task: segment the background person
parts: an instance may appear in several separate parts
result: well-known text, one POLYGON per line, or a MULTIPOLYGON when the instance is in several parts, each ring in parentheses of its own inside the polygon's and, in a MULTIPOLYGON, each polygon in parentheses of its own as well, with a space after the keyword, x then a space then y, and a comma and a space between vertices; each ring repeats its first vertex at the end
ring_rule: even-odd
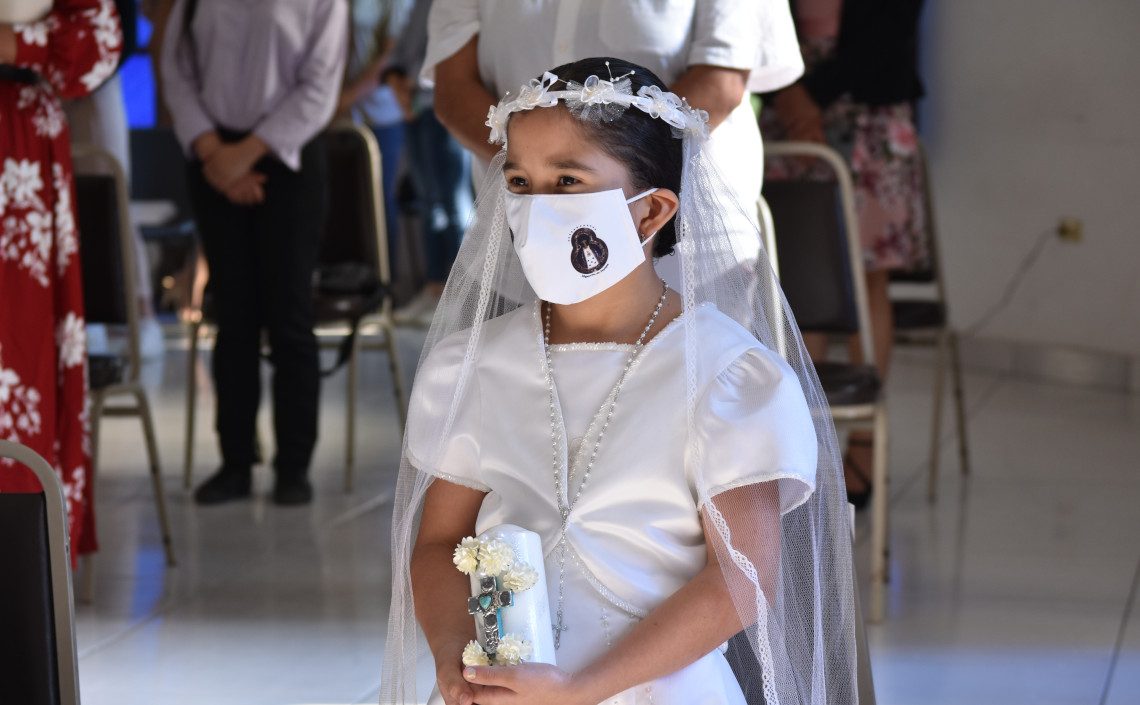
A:
POLYGON ((419 81, 428 41, 428 19, 433 0, 416 0, 408 24, 392 52, 384 77, 402 107, 405 118, 407 164, 413 180, 420 211, 422 243, 426 261, 426 282, 423 292, 396 314, 423 324, 429 324, 458 251, 472 203, 470 176, 471 156, 450 134, 437 117, 434 108, 434 91, 419 81))
MULTIPOLYGON (((924 268, 929 262, 920 156, 914 120, 914 102, 924 95, 918 72, 917 35, 923 0, 794 0, 796 20, 807 71, 801 80, 769 97, 760 118, 765 140, 788 139, 826 143, 838 151, 850 165, 855 188, 876 364, 881 380, 887 380, 893 337, 893 318, 888 292, 890 270, 924 268)), ((850 499, 858 508, 869 502, 873 434, 854 430, 849 437, 845 466, 850 499)), ((813 168, 810 161, 778 160, 769 166, 767 178, 798 176, 813 168)), ((826 356, 826 337, 810 334, 804 338, 814 358, 826 356)), ((849 347, 852 360, 862 363, 862 353, 855 339, 849 347)), ((834 178, 828 169, 814 166, 823 178, 834 178)))
POLYGON ((535 76, 538 69, 592 56, 616 55, 645 67, 657 74, 676 95, 685 97, 692 106, 708 111, 712 135, 709 148, 742 209, 730 217, 735 255, 741 263, 754 263, 761 244, 756 236, 756 204, 762 181, 762 143, 747 91, 770 91, 788 84, 800 75, 803 67, 787 0, 686 0, 656 4, 650 13, 644 3, 627 0, 583 0, 571 3, 542 0, 520 3, 497 0, 437 0, 432 7, 423 77, 436 82, 436 113, 458 141, 485 162, 497 151, 487 142, 486 109, 508 90, 515 90, 535 76))
MULTIPOLYGON (((69 133, 59 98, 77 98, 94 90, 114 72, 120 56, 121 32, 113 0, 55 0, 47 17, 20 26, 0 23, 0 306, 0 438, 25 444, 48 461, 59 473, 66 496, 70 538, 75 555, 96 551, 87 397, 85 322, 69 133)), ((0 471, 0 492, 39 492, 39 482, 23 466, 0 471)))
POLYGON ((390 264, 395 268, 400 239, 399 210, 396 197, 398 169, 405 146, 404 115, 392 89, 380 79, 390 55, 407 22, 409 0, 350 0, 349 9, 351 18, 345 83, 338 102, 337 113, 350 115, 356 121, 367 125, 376 137, 380 149, 384 204, 390 264))
POLYGON ((222 467, 194 492, 197 503, 211 504, 249 496, 260 392, 261 331, 267 329, 273 367, 274 426, 277 443, 273 500, 280 504, 303 504, 312 499, 308 470, 317 435, 319 374, 312 281, 325 214, 325 159, 316 136, 333 115, 344 68, 348 20, 345 0, 288 1, 234 3, 223 0, 178 0, 169 15, 163 53, 164 90, 176 133, 188 157, 190 195, 208 264, 218 332, 213 366, 222 467))

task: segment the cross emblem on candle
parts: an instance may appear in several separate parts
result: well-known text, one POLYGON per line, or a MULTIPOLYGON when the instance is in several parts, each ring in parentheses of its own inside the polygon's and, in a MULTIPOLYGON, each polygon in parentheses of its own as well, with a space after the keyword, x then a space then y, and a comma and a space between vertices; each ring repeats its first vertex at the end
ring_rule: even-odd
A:
POLYGON ((496 578, 489 576, 484 576, 479 579, 479 593, 468 598, 468 610, 469 614, 476 616, 476 620, 483 632, 485 639, 485 648, 488 653, 496 653, 501 637, 501 622, 499 618, 499 611, 503 608, 513 605, 513 594, 511 590, 498 590, 496 578))

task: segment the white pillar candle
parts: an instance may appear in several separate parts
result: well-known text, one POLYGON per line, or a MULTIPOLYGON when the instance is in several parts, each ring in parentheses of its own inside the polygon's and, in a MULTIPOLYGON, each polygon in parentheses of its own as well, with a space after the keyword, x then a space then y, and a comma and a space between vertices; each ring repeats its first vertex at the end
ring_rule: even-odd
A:
MULTIPOLYGON (((538 575, 535 585, 524 591, 514 591, 513 596, 513 605, 500 610, 501 631, 503 635, 514 634, 531 643, 532 653, 526 662, 556 665, 551 615, 541 539, 536 533, 508 523, 491 528, 477 538, 484 539, 499 539, 513 548, 515 557, 514 563, 527 563, 538 575)), ((480 574, 476 572, 470 575, 471 595, 478 595, 480 574)), ((476 631, 480 643, 486 646, 482 632, 476 620, 476 631)))

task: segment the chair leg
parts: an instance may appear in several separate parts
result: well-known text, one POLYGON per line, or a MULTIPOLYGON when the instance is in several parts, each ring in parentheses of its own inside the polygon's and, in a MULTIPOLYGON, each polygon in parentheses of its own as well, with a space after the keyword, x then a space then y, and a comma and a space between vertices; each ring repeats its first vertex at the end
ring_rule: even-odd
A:
POLYGON ((395 326, 388 323, 385 327, 390 370, 393 382, 393 386, 399 420, 402 431, 406 423, 407 417, 406 399, 401 368, 395 334, 395 326))
POLYGON ((889 441, 886 403, 877 404, 874 420, 873 483, 875 494, 873 502, 871 523, 872 539, 871 573, 872 587, 871 623, 879 623, 883 620, 885 611, 885 590, 889 575, 889 520, 888 515, 890 495, 888 464, 888 445, 889 441))
POLYGON ((355 426, 356 392, 359 358, 361 347, 361 342, 359 334, 354 340, 348 363, 346 426, 345 473, 345 492, 352 492, 354 484, 355 426))
POLYGON ((198 357, 198 345, 200 329, 200 323, 196 322, 191 324, 190 335, 190 344, 188 354, 188 364, 186 372, 186 396, 183 485, 188 491, 192 486, 192 475, 196 419, 196 372, 198 357))
POLYGON ((140 418, 142 423, 146 442, 151 476, 167 566, 172 567, 176 565, 173 548, 160 466, 158 450, 152 416, 148 398, 144 390, 136 388, 134 395, 137 401, 140 418))
POLYGON ((948 339, 948 333, 946 329, 942 329, 938 335, 936 363, 934 373, 934 387, 930 449, 928 488, 928 501, 933 503, 936 499, 937 489, 937 480, 939 465, 942 418, 944 378, 943 370, 945 365, 948 339))
MULTIPOLYGON (((105 398, 101 391, 93 390, 91 394, 91 400, 90 421, 91 475, 88 480, 92 489, 92 497, 94 497, 98 462, 99 439, 101 420, 105 398)), ((85 604, 92 604, 94 600, 95 586, 94 574, 95 570, 95 554, 85 554, 82 559, 82 583, 79 593, 79 600, 85 604)))
POLYGON ((963 475, 969 475, 969 466, 967 432, 967 424, 961 366, 957 332, 952 330, 948 332, 951 361, 951 372, 954 389, 957 423, 958 441, 961 467, 963 475))

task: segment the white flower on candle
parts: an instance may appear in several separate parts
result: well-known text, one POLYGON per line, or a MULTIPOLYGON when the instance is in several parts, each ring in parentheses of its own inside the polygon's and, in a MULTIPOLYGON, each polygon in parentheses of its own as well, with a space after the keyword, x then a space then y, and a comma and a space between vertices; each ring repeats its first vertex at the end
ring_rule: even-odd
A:
POLYGON ((495 665, 500 666, 509 666, 518 665, 530 657, 533 650, 530 642, 523 639, 518 634, 507 634, 501 639, 495 655, 495 665))
POLYGON ((498 576, 503 572, 510 569, 514 560, 514 550, 510 545, 500 539, 491 539, 480 546, 478 555, 479 569, 483 574, 490 576, 498 576))
POLYGON ((474 573, 478 567, 478 560, 480 545, 480 541, 472 537, 467 537, 462 540, 455 550, 453 556, 453 562, 462 573, 469 574, 474 573))
POLYGON ((530 565, 526 563, 515 563, 501 579, 500 583, 505 588, 516 592, 520 592, 528 590, 536 584, 538 577, 537 571, 530 565))
POLYGON ((481 646, 477 641, 472 640, 465 647, 462 654, 462 661, 465 666, 488 666, 491 664, 490 659, 481 646))

